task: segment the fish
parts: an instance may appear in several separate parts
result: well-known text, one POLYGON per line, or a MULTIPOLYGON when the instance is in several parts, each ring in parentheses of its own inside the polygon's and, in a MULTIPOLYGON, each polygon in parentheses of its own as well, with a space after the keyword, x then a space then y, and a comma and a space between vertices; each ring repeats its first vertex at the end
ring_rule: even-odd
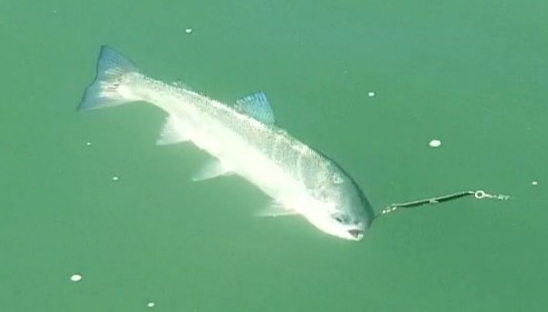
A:
POLYGON ((190 142, 213 157, 195 173, 192 180, 201 181, 223 176, 238 175, 257 187, 270 197, 271 201, 258 215, 274 217, 289 215, 302 216, 323 233, 351 241, 360 241, 374 219, 373 208, 364 193, 352 177, 336 162, 292 136, 285 130, 277 126, 272 107, 264 92, 256 92, 239 99, 232 104, 226 104, 195 91, 181 82, 176 85, 158 80, 141 73, 134 63, 109 46, 102 45, 97 61, 95 78, 85 90, 77 111, 87 111, 139 102, 147 102, 166 112, 165 124, 157 141, 158 146, 190 142))

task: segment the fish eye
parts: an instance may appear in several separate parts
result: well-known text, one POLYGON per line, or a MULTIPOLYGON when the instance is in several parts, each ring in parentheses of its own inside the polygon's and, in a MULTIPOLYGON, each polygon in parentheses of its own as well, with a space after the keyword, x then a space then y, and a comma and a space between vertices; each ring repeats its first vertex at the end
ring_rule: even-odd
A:
POLYGON ((347 215, 343 213, 336 213, 332 215, 332 218, 336 220, 337 222, 342 223, 348 223, 349 219, 348 215, 347 215))

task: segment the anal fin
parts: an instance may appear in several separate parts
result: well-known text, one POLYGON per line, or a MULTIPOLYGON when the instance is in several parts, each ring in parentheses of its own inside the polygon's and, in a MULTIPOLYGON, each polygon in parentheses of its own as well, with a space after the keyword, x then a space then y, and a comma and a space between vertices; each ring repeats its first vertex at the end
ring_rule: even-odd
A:
POLYGON ((193 176, 192 181, 201 181, 218 177, 220 176, 229 175, 233 172, 229 167, 218 160, 215 159, 207 163, 193 176))

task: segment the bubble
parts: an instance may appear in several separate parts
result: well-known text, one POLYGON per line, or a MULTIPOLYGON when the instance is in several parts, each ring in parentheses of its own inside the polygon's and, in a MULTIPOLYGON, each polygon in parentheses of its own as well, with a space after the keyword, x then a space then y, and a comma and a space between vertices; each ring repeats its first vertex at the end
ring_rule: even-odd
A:
POLYGON ((89 140, 87 143, 86 141, 86 146, 91 146, 91 142, 89 140))
POLYGON ((112 179, 114 181, 118 181, 119 179, 119 177, 117 176, 113 176, 112 179))
POLYGON ((189 34, 193 32, 193 29, 191 28, 186 28, 185 31, 185 33, 189 34))
POLYGON ((532 181, 531 184, 533 186, 537 186, 538 184, 538 182, 536 181, 532 181))
POLYGON ((434 139, 430 141, 429 144, 430 147, 437 147, 441 146, 441 141, 436 139, 434 139))
POLYGON ((75 282, 79 282, 82 278, 83 277, 79 274, 73 274, 70 278, 71 281, 75 282))
POLYGON ((369 91, 367 95, 370 97, 373 97, 377 94, 375 92, 371 91, 370 92, 369 91))
POLYGON ((147 305, 150 309, 151 308, 155 306, 155 303, 154 302, 151 302, 147 303, 147 305))

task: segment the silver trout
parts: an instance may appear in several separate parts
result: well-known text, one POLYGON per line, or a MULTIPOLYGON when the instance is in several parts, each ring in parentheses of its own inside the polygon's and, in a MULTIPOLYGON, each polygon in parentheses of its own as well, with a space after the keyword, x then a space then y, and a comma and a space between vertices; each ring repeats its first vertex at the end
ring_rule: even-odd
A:
POLYGON ((98 58, 96 78, 86 89, 78 109, 82 111, 115 106, 135 102, 146 102, 158 107, 167 113, 166 122, 157 144, 175 144, 189 141, 212 156, 214 160, 208 163, 194 175, 193 181, 203 180, 226 175, 237 174, 256 186, 273 199, 272 203, 263 216, 300 215, 321 231, 340 238, 357 241, 362 239, 365 230, 370 226, 374 216, 373 209, 362 191, 351 177, 335 162, 298 140, 276 125, 272 109, 264 93, 255 93, 239 99, 234 105, 227 105, 185 87, 165 83, 142 74, 134 64, 112 48, 103 45, 98 58))

